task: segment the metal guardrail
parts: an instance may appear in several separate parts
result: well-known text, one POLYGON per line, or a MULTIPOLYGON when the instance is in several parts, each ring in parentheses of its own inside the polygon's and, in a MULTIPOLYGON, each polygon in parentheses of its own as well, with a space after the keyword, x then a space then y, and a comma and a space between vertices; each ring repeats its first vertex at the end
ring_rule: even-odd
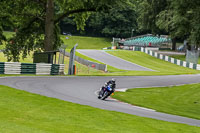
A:
MULTIPOLYGON (((91 67, 95 69, 105 71, 106 73, 107 69, 107 65, 103 64, 96 63, 82 58, 78 56, 75 56, 75 60, 80 63, 89 67, 91 67)), ((71 53, 66 52, 65 51, 65 56, 68 56, 69 58, 70 54, 71 53)))

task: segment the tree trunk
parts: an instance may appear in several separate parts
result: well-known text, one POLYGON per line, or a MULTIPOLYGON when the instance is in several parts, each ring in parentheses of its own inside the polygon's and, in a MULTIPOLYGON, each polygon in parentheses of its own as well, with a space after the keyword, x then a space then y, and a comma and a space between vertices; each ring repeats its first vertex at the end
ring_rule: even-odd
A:
POLYGON ((44 46, 44 50, 47 51, 51 51, 53 50, 54 40, 54 4, 53 0, 47 0, 46 11, 45 27, 45 35, 44 46))
POLYGON ((172 38, 172 50, 174 50, 175 52, 176 48, 176 38, 172 38))

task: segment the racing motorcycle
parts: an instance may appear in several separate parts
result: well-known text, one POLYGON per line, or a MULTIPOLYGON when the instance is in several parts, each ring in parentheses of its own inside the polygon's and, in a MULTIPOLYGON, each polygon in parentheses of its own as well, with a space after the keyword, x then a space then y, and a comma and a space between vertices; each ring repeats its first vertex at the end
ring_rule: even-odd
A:
POLYGON ((115 90, 112 86, 112 84, 108 85, 107 85, 101 88, 100 89, 98 96, 98 98, 104 100, 112 94, 113 94, 115 90))

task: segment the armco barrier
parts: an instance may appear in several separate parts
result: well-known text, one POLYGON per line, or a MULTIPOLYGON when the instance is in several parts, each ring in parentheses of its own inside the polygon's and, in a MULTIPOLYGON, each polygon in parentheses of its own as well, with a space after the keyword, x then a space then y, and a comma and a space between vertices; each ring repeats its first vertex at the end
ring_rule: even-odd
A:
MULTIPOLYGON (((77 56, 75 56, 75 60, 80 63, 89 67, 96 68, 94 69, 105 71, 106 73, 107 69, 107 65, 103 64, 96 63, 88 60, 86 60, 77 56)), ((69 58, 70 54, 71 53, 66 52, 65 51, 65 56, 68 56, 69 58)))
POLYGON ((37 63, 32 63, 34 64, 28 63, 11 62, 0 62, 0 74, 29 74, 46 75, 59 75, 64 74, 64 64, 53 64, 37 63))
POLYGON ((4 74, 5 69, 4 68, 5 64, 4 66, 4 62, 0 62, 0 74, 4 74))
MULTIPOLYGON (((180 60, 174 58, 164 55, 158 53, 150 50, 147 49, 149 48, 145 48, 141 47, 140 51, 150 55, 157 58, 171 63, 181 66, 197 70, 200 70, 200 64, 195 64, 180 60)), ((134 49, 134 51, 139 51, 138 49, 134 49)))

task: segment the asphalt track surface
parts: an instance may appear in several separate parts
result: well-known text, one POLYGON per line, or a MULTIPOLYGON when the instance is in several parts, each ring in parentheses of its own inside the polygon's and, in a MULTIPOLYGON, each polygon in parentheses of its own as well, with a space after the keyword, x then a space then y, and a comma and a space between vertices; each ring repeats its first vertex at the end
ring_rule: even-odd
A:
MULTIPOLYGON (((39 77, 0 77, 0 84, 12 87, 17 89, 24 90, 29 92, 34 93, 67 101, 84 105, 87 105, 98 108, 103 109, 121 112, 135 115, 145 117, 172 122, 182 123, 190 125, 199 126, 200 128, 200 120, 193 119, 184 117, 178 116, 157 112, 153 110, 130 105, 125 103, 123 103, 113 99, 109 99, 105 101, 99 100, 95 94, 103 84, 112 77, 52 77, 39 77)), ((129 76, 115 77, 117 80, 117 88, 130 88, 147 87, 162 86, 179 85, 193 83, 200 83, 200 75, 178 75, 174 76, 129 76)))
POLYGON ((145 71, 153 71, 153 70, 136 64, 130 62, 117 57, 110 54, 109 54, 103 50, 82 50, 78 49, 80 50, 75 50, 78 52, 89 57, 99 61, 106 64, 114 67, 120 69, 124 70, 128 70, 145 71))

